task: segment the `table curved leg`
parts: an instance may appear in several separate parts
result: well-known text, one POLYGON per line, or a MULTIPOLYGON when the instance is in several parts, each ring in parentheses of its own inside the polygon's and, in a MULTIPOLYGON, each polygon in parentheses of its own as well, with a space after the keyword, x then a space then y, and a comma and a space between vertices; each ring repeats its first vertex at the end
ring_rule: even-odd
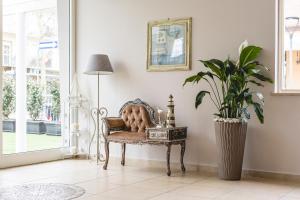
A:
POLYGON ((180 159, 182 172, 185 172, 186 170, 184 164, 184 160, 185 148, 186 144, 185 141, 180 144, 181 146, 181 155, 180 159))
POLYGON ((105 170, 107 170, 107 167, 109 159, 109 142, 107 141, 105 141, 105 149, 106 157, 105 162, 103 168, 105 170))
POLYGON ((170 164, 170 158, 171 148, 171 144, 167 144, 167 156, 166 154, 167 158, 167 175, 170 176, 171 175, 170 164))

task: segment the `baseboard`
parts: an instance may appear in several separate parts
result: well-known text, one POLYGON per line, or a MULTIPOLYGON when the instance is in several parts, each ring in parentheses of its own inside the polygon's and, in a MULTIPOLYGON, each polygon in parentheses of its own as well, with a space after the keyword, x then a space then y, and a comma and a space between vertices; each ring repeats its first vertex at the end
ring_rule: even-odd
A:
MULTIPOLYGON (((252 177, 268 179, 273 179, 285 181, 295 181, 300 182, 300 175, 287 174, 283 173, 267 172, 255 170, 243 169, 242 176, 242 178, 247 178, 252 177)), ((144 160, 140 159, 126 158, 126 165, 129 166, 151 167, 156 168, 160 168, 165 169, 166 165, 166 162, 162 161, 152 160, 144 160)), ((193 171, 208 175, 217 176, 217 166, 203 165, 189 164, 185 164, 187 171, 193 171)), ((118 157, 110 157, 110 159, 109 163, 112 164, 120 164, 121 159, 118 157)), ((171 164, 171 168, 174 169, 180 169, 180 163, 174 163, 176 162, 172 163, 171 164)), ((93 157, 90 159, 94 159, 93 157)))
POLYGON ((243 172, 243 177, 256 177, 268 179, 274 179, 278 180, 287 181, 300 182, 300 175, 289 174, 285 173, 271 172, 267 172, 255 170, 250 170, 244 169, 243 172))
MULTIPOLYGON (((79 154, 75 155, 71 155, 71 157, 69 158, 73 159, 84 160, 88 160, 89 159, 88 155, 84 154, 79 154)), ((92 161, 94 158, 91 158, 92 161)))

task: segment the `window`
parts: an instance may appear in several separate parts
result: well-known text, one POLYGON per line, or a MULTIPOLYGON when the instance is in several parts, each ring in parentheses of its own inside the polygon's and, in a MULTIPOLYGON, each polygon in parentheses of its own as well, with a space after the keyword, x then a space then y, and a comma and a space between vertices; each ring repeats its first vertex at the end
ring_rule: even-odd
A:
POLYGON ((3 41, 3 66, 11 66, 12 54, 12 42, 7 41, 3 41))
POLYGON ((279 37, 278 46, 278 64, 277 85, 276 92, 283 93, 300 93, 300 0, 279 0, 279 13, 278 39, 279 37))
POLYGON ((23 152, 57 149, 68 146, 68 130, 63 128, 64 124, 63 113, 63 105, 61 104, 67 97, 69 89, 70 65, 69 48, 65 48, 69 46, 69 18, 68 7, 69 1, 47 0, 0 0, 2 4, 2 43, 3 63, 4 69, 0 74, 2 81, 3 118, 2 140, 0 137, 0 142, 2 142, 2 154, 13 154, 23 152))

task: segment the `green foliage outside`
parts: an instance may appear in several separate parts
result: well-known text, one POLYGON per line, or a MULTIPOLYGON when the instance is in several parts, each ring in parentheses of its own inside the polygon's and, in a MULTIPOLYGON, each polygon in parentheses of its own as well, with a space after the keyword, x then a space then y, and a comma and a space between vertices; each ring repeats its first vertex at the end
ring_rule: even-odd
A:
POLYGON ((59 117, 61 111, 60 96, 60 88, 59 83, 55 82, 50 82, 49 85, 49 89, 50 93, 52 96, 52 110, 53 114, 57 117, 59 117))
POLYGON ((4 78, 3 83, 2 103, 3 109, 3 115, 5 119, 8 119, 10 114, 14 112, 16 104, 15 106, 16 101, 15 94, 15 83, 14 79, 10 78, 4 78))
MULTIPOLYGON (((40 115, 42 111, 44 100, 45 99, 43 93, 43 87, 35 81, 30 80, 32 81, 28 81, 27 88, 27 109, 32 120, 37 120, 40 115)), ((5 119, 9 118, 10 114, 14 113, 16 108, 16 98, 15 79, 7 77, 3 81, 3 91, 2 95, 3 103, 3 115, 5 119)), ((59 83, 55 82, 50 82, 48 85, 48 94, 51 94, 52 102, 52 111, 55 116, 59 118, 61 111, 60 92, 60 88, 59 83)))
POLYGON ((36 83, 37 82, 29 81, 27 87, 27 109, 32 120, 37 120, 40 115, 40 114, 42 111, 44 99, 43 93, 43 89, 41 85, 36 83))
POLYGON ((262 48, 255 46, 249 46, 245 41, 240 48, 239 60, 234 61, 229 58, 224 61, 216 59, 204 60, 200 60, 205 68, 193 76, 186 79, 184 85, 188 83, 198 83, 201 81, 205 81, 208 85, 211 91, 202 90, 197 94, 195 104, 196 109, 202 103, 203 99, 207 94, 210 97, 211 101, 216 107, 218 111, 215 115, 221 118, 235 118, 240 119, 245 118, 250 119, 250 114, 248 110, 249 106, 253 107, 256 114, 260 122, 264 123, 263 107, 264 103, 264 97, 261 92, 253 91, 251 86, 264 87, 263 82, 273 83, 272 79, 264 75, 270 69, 261 64, 257 59, 260 54, 261 54, 262 48))

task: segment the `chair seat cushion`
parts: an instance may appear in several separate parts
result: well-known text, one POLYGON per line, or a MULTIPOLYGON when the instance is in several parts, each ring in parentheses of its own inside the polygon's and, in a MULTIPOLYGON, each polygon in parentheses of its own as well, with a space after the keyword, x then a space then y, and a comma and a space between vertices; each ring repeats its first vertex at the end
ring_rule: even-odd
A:
POLYGON ((138 132, 120 131, 116 131, 118 132, 113 132, 106 138, 109 140, 118 141, 123 142, 121 141, 127 142, 125 141, 134 142, 141 142, 146 140, 146 133, 144 132, 138 132))

